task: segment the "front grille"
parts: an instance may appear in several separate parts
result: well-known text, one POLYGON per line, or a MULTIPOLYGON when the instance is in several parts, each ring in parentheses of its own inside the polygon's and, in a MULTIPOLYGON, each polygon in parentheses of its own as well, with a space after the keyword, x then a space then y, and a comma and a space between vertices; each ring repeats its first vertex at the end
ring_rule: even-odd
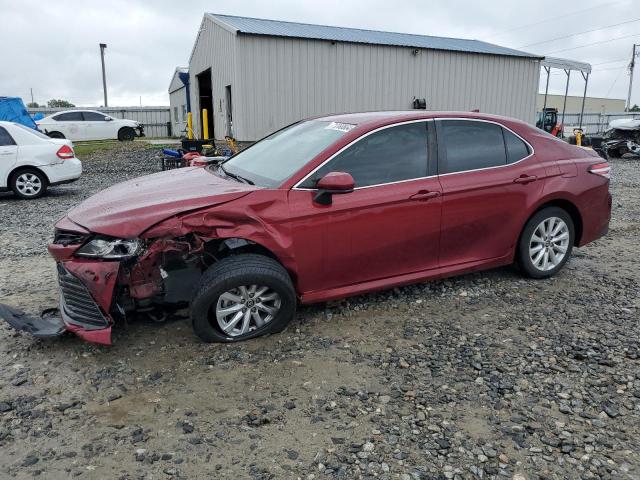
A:
POLYGON ((109 323, 87 289, 80 280, 65 269, 62 265, 58 264, 58 277, 61 294, 61 306, 66 314, 74 324, 87 327, 107 327, 109 323))
POLYGON ((56 229, 54 233, 54 237, 53 244, 59 244, 64 246, 81 244, 87 239, 87 235, 71 231, 61 230, 56 229))

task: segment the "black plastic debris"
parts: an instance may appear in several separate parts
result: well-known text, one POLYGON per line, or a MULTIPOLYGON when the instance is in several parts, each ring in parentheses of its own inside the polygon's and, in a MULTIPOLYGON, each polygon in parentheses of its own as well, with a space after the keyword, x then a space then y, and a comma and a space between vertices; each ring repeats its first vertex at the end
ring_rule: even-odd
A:
POLYGON ((65 331, 65 327, 63 321, 60 317, 57 309, 48 309, 42 312, 40 317, 28 314, 8 305, 0 304, 0 319, 4 319, 10 326, 19 331, 24 331, 36 337, 52 337, 62 335, 65 331))

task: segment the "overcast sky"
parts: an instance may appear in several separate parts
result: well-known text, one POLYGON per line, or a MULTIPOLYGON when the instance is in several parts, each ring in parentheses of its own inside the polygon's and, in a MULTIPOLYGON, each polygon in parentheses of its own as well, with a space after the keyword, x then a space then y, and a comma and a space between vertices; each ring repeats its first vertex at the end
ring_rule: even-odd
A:
MULTIPOLYGON (((139 1, 131 0, 85 1, 0 0, 0 95, 21 96, 28 103, 32 87, 35 102, 43 103, 52 98, 64 98, 79 106, 101 106, 102 90, 99 43, 107 43, 106 57, 109 103, 113 106, 139 105, 141 99, 143 105, 169 105, 167 90, 175 66, 187 64, 202 16, 205 11, 225 14, 430 35, 478 39, 531 52, 590 62, 594 67, 587 95, 626 99, 629 78, 626 67, 629 63, 633 42, 640 43, 640 0, 614 1, 584 0, 573 6, 569 3, 552 0, 519 1, 497 0, 490 1, 458 0, 439 1, 415 0, 291 0, 283 1, 235 0, 181 1, 171 0, 139 1)), ((557 70, 551 80, 550 93, 564 93, 564 74, 557 70)), ((583 84, 579 73, 574 71, 569 94, 582 95, 583 84)), ((632 101, 640 105, 640 68, 638 68, 632 101)))

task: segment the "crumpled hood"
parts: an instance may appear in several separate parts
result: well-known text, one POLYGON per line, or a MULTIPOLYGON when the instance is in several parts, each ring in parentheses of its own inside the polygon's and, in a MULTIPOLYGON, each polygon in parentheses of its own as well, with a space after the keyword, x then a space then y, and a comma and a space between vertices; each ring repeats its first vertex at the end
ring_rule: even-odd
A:
POLYGON ((96 194, 69 211, 67 215, 70 220, 92 232, 120 238, 133 238, 138 236, 150 227, 176 214, 228 202, 244 196, 258 188, 254 186, 220 178, 204 168, 192 167, 172 170, 140 177, 115 185, 96 194))

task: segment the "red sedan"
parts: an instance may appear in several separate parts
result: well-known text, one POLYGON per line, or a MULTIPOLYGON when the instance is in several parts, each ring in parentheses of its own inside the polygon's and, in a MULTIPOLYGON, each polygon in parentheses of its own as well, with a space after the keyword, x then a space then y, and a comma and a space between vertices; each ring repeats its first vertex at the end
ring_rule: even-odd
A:
POLYGON ((108 188, 73 209, 56 226, 55 240, 48 248, 58 263, 63 326, 90 341, 109 343, 113 321, 142 311, 160 320, 167 311, 189 305, 194 332, 205 341, 237 341, 283 330, 293 317, 298 303, 312 303, 515 263, 527 277, 546 278, 556 274, 568 260, 573 248, 588 244, 607 232, 610 216, 609 165, 592 151, 570 145, 518 120, 474 113, 413 111, 345 114, 305 120, 283 128, 222 163, 205 168, 186 168, 139 178, 108 188))

